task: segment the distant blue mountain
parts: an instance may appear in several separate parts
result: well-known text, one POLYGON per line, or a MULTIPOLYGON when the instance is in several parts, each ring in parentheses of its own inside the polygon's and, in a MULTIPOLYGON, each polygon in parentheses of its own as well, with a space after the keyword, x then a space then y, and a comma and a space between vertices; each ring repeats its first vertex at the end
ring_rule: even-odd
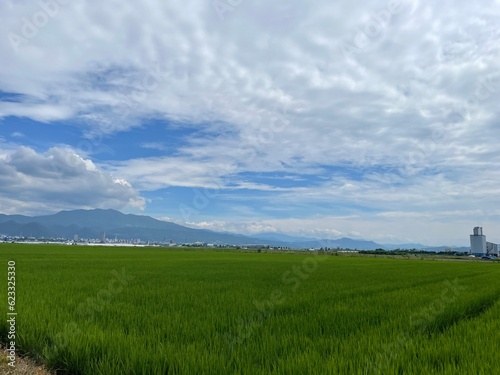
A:
POLYGON ((405 244, 384 244, 383 243, 382 248, 391 250, 394 249, 423 249, 427 247, 429 247, 428 246, 418 243, 407 243, 405 244))
POLYGON ((273 232, 264 232, 262 233, 255 234, 250 236, 252 237, 262 239, 285 242, 294 243, 310 241, 316 241, 318 240, 314 238, 306 237, 292 236, 281 233, 273 232))
MULTIPOLYGON (((372 250, 380 248, 388 250, 397 249, 425 249, 431 251, 443 251, 446 247, 430 247, 419 244, 384 245, 371 241, 350 238, 330 239, 319 239, 297 236, 293 236, 281 233, 262 233, 250 236, 230 233, 221 233, 208 230, 190 228, 170 222, 161 221, 148 216, 141 215, 125 214, 115 210, 93 209, 95 210, 82 210, 62 211, 57 214, 32 217, 20 215, 8 215, 0 214, 0 234, 11 236, 20 236, 53 238, 57 237, 71 239, 77 234, 80 238, 99 238, 101 232, 105 232, 107 238, 116 238, 129 240, 137 239, 162 242, 171 240, 176 243, 190 243, 199 241, 208 243, 221 244, 247 245, 258 244, 276 246, 284 246, 296 249, 318 248, 372 250)), ((457 248, 453 250, 462 251, 467 248, 457 248)))
POLYGON ((371 241, 361 240, 357 240, 349 238, 342 238, 333 240, 331 239, 323 239, 293 236, 281 233, 273 232, 267 232, 265 233, 259 233, 251 236, 252 237, 286 242, 290 243, 292 247, 311 248, 323 247, 336 248, 338 247, 365 250, 373 250, 379 248, 387 250, 400 249, 422 249, 427 246, 418 243, 400 244, 381 244, 371 241))
POLYGON ((18 223, 13 220, 10 220, 0 223, 0 234, 9 235, 16 235, 20 236, 40 238, 44 237, 46 238, 54 236, 54 233, 47 228, 41 224, 34 222, 18 223))
POLYGON ((312 248, 317 249, 322 248, 326 248, 337 249, 335 248, 346 249, 369 250, 374 250, 378 248, 383 248, 383 246, 379 244, 372 241, 360 240, 353 239, 349 238, 334 239, 336 240, 328 239, 323 239, 301 242, 294 244, 294 246, 298 246, 302 248, 312 248))
POLYGON ((0 234, 12 236, 57 237, 72 239, 76 234, 81 238, 99 238, 101 232, 105 232, 107 237, 131 240, 138 239, 149 241, 173 241, 177 243, 192 242, 198 241, 217 244, 262 244, 264 241, 241 235, 219 233, 207 230, 190 228, 170 222, 161 221, 148 216, 127 214, 114 210, 94 209, 96 210, 84 210, 62 211, 53 215, 31 217, 16 215, 0 215, 0 234))

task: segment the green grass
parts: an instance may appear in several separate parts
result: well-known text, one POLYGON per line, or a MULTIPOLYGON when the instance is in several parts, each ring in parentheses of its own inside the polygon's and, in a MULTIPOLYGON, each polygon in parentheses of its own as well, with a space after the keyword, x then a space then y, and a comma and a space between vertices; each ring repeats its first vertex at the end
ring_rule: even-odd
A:
MULTIPOLYGON (((293 254, 252 253, 136 248, 96 248, 86 247, 0 244, 0 278, 6 281, 8 260, 16 260, 17 288, 17 347, 53 369, 63 369, 70 374, 401 374, 498 374, 496 357, 500 347, 498 338, 500 307, 499 265, 492 262, 455 262, 313 255, 309 253, 293 254)), ((1 306, 0 340, 6 342, 6 285, 1 287, 1 306)))

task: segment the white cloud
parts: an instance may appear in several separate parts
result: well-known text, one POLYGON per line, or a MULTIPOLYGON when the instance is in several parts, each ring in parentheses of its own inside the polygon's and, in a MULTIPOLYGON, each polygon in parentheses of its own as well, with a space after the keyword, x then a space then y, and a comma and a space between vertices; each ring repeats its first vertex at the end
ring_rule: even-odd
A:
POLYGON ((147 143, 142 143, 140 146, 143 148, 147 149, 151 149, 163 151, 167 148, 165 143, 161 142, 145 142, 147 143))
POLYGON ((46 210, 53 211, 57 209, 80 208, 113 208, 122 209, 127 207, 137 209, 144 209, 145 201, 133 187, 126 181, 122 179, 115 179, 111 175, 96 168, 92 161, 83 159, 69 150, 53 148, 42 155, 30 148, 21 147, 16 150, 0 157, 0 212, 31 213, 42 213, 46 210))
POLYGON ((245 234, 250 235, 254 234, 263 233, 275 232, 278 230, 273 226, 268 224, 256 222, 257 221, 249 222, 235 222, 213 221, 210 222, 205 221, 201 222, 185 222, 181 224, 194 228, 201 229, 206 229, 214 231, 225 232, 230 232, 240 234, 245 234))
MULTIPOLYGON (((403 0, 400 13, 392 15, 381 36, 368 39, 369 48, 363 48, 347 61, 340 46, 369 25, 373 14, 387 10, 389 2, 332 4, 321 0, 305 5, 300 2, 245 2, 226 15, 224 22, 220 21, 210 2, 192 1, 174 4, 149 0, 136 5, 123 6, 121 2, 110 1, 100 5, 98 12, 91 2, 82 3, 68 2, 16 55, 6 41, 0 48, 8 64, 0 76, 0 84, 8 90, 23 93, 45 104, 9 104, 1 113, 23 115, 42 121, 78 116, 104 133, 125 130, 140 123, 140 119, 151 115, 172 120, 199 123, 211 120, 228 123, 237 130, 229 140, 236 144, 255 146, 270 161, 290 162, 299 156, 309 163, 334 163, 353 158, 362 163, 356 155, 364 155, 379 163, 418 149, 418 143, 429 141, 431 130, 439 126, 445 112, 465 104, 481 78, 497 74, 496 63, 499 50, 496 44, 494 14, 499 13, 496 7, 485 9, 479 4, 462 3, 459 10, 450 12, 450 1, 431 5, 403 0), (270 145, 258 140, 263 128, 269 127, 269 117, 285 105, 291 122, 275 136, 274 143, 281 150, 269 152, 270 145), (50 60, 52 64, 37 64, 50 60), (61 48, 75 45, 79 48, 61 48)), ((33 15, 40 7, 36 4, 24 3, 3 7, 9 17, 2 27, 5 32, 22 32, 22 16, 33 15)), ((476 109, 467 111, 476 119, 496 114, 495 102, 491 96, 476 109)), ((470 136, 472 130, 485 126, 476 122, 467 124, 461 133, 470 136)), ((196 147, 214 156, 213 145, 205 142, 196 147)))
POLYGON ((169 158, 157 157, 155 158, 136 159, 123 162, 116 162, 106 166, 106 169, 131 181, 140 189, 149 190, 155 190, 171 186, 194 187, 220 188, 224 187, 223 176, 230 174, 234 167, 230 161, 216 163, 212 162, 208 163, 204 163, 201 161, 184 158, 169 158))
POLYGON ((27 117, 40 122, 48 122, 69 119, 73 114, 70 108, 54 105, 41 105, 17 103, 0 102, 0 118, 10 116, 23 117, 27 117))

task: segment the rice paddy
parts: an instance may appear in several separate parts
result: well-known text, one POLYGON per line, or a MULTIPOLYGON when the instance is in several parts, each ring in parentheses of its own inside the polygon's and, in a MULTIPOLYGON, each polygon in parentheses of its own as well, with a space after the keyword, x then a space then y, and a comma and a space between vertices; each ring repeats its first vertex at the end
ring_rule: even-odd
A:
MULTIPOLYGON (((497 356, 500 348, 499 332, 500 326, 500 264, 491 262, 450 262, 335 256, 318 253, 285 254, 160 248, 96 248, 76 246, 0 244, 0 278, 7 280, 7 261, 14 260, 16 264, 16 349, 60 374, 409 374, 498 374, 497 356)), ((7 344, 7 281, 1 288, 1 305, 0 341, 7 344)))

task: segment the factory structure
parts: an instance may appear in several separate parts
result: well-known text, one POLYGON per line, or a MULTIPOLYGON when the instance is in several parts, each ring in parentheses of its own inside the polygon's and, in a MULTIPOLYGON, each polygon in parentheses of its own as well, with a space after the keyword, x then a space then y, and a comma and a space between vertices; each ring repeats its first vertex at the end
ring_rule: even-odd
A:
POLYGON ((477 256, 499 256, 499 245, 486 241, 486 237, 483 233, 483 227, 473 227, 473 233, 470 237, 471 250, 470 251, 471 254, 477 256))

